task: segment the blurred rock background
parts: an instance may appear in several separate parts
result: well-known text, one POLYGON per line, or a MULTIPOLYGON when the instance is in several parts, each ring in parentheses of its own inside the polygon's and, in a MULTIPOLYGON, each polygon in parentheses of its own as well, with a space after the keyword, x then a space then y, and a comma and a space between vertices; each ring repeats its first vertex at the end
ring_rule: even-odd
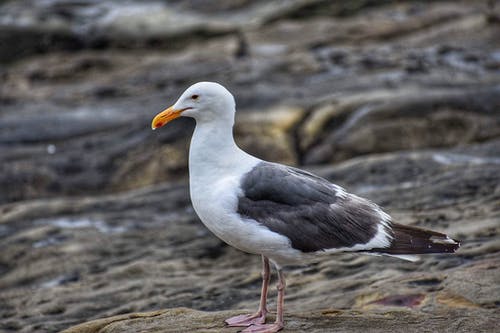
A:
MULTIPOLYGON (((290 332, 398 331, 413 332, 492 332, 498 329, 500 298, 500 5, 497 1, 391 1, 359 0, 219 1, 17 0, 0 2, 0 332, 56 332, 80 323, 111 316, 122 316, 74 327, 73 332, 201 331, 236 332, 222 327, 222 318, 242 309, 255 310, 260 292, 260 257, 244 254, 221 243, 199 222, 190 205, 187 184, 187 149, 194 122, 184 118, 152 133, 149 122, 156 113, 173 103, 186 86, 201 80, 221 82, 236 96, 238 111, 235 135, 241 147, 262 158, 304 167, 382 205, 398 222, 439 230, 463 241, 458 254, 428 256, 416 264, 388 258, 339 255, 305 267, 291 267, 288 271, 287 318, 290 332)), ((270 298, 274 308, 274 289, 270 298)))

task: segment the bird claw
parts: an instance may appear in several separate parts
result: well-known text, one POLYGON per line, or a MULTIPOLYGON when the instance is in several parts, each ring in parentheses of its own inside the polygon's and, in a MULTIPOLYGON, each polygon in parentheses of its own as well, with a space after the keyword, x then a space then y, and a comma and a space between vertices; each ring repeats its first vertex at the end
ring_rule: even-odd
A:
POLYGON ((247 326, 264 324, 266 319, 265 315, 260 313, 255 313, 257 314, 249 315, 240 315, 226 319, 225 322, 228 326, 233 327, 243 327, 247 326))
POLYGON ((272 324, 259 324, 253 325, 241 331, 241 333, 275 333, 283 329, 284 325, 281 323, 274 323, 272 324))

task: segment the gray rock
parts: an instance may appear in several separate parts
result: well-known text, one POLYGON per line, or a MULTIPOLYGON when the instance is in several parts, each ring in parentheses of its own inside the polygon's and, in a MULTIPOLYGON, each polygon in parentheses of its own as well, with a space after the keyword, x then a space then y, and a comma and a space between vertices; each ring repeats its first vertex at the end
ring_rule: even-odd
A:
POLYGON ((312 111, 299 130, 299 143, 303 150, 302 159, 306 164, 315 164, 339 161, 366 153, 405 150, 414 150, 425 147, 443 147, 482 141, 498 137, 500 133, 500 115, 497 111, 500 107, 500 86, 458 91, 424 91, 420 90, 392 93, 390 98, 386 92, 375 93, 368 97, 358 96, 346 98, 346 102, 338 100, 312 111))
MULTIPOLYGON (((250 311, 257 305, 260 281, 259 257, 242 253, 221 243, 200 224, 190 206, 186 184, 164 185, 112 195, 59 199, 50 199, 13 203, 1 207, 2 242, 0 260, 3 272, 0 281, 4 318, 11 323, 22 323, 23 331, 43 330, 48 331, 60 330, 83 321, 119 314, 182 306, 202 310, 217 311, 235 308, 250 311), (15 311, 26 302, 22 313, 15 311)), ((454 319, 467 313, 472 319, 466 324, 491 329, 494 321, 479 318, 491 318, 498 303, 499 253, 498 240, 499 164, 497 158, 498 142, 454 150, 433 151, 403 155, 398 153, 356 159, 337 166, 314 170, 383 205, 397 221, 442 231, 462 241, 462 247, 456 255, 426 256, 418 263, 409 263, 389 258, 346 255, 331 256, 305 267, 292 267, 288 271, 287 307, 292 331, 306 326, 321 331, 328 320, 328 311, 334 311, 337 325, 346 329, 374 325, 382 330, 408 319, 402 311, 413 319, 408 331, 416 333, 425 322, 438 329, 447 325, 455 329, 454 319), (394 324, 376 321, 379 315, 393 317, 394 324), (441 313, 444 317, 434 323, 429 313, 441 313)), ((180 322, 204 330, 208 314, 196 322, 180 322)), ((210 326, 220 327, 224 314, 214 314, 210 326)), ((164 325, 163 321, 139 321, 136 325, 164 325)))
MULTIPOLYGON (((500 170, 498 27, 486 14, 487 1, 461 2, 382 2, 274 1, 160 1, 156 2, 92 1, 18 1, 2 2, 0 10, 0 58, 10 63, 0 69, 0 330, 8 332, 105 331, 222 331, 235 332, 222 326, 225 316, 256 310, 260 289, 260 259, 224 245, 199 222, 189 202, 187 178, 187 153, 193 122, 183 118, 153 133, 150 129, 151 117, 172 103, 190 83, 203 80, 220 81, 236 95, 238 110, 236 141, 245 149, 265 159, 303 166, 383 206, 398 222, 446 232, 463 243, 456 256, 426 256, 416 264, 390 258, 346 255, 330 256, 304 267, 288 267, 287 312, 288 332, 370 331, 445 332, 495 331, 498 320, 500 260, 499 234, 500 170), (178 27, 171 13, 186 19, 178 27)), ((270 309, 275 307, 275 290, 271 290, 270 309)))
MULTIPOLYGON (((331 309, 325 309, 320 311, 300 313, 286 317, 287 328, 285 332, 311 332, 315 333, 337 331, 341 332, 354 330, 358 331, 387 332, 387 328, 398 332, 401 328, 401 322, 407 322, 406 328, 410 331, 466 332, 477 329, 488 330, 493 328, 497 317, 489 311, 473 310, 459 310, 454 312, 449 319, 457 323, 450 326, 438 315, 418 313, 402 310, 383 311, 372 313, 331 309)), ((224 318, 242 313, 229 311, 221 312, 203 312, 182 308, 143 313, 137 313, 117 316, 98 320, 73 327, 63 331, 63 333, 128 332, 138 331, 157 332, 237 332, 238 328, 227 328, 222 323, 224 318)))

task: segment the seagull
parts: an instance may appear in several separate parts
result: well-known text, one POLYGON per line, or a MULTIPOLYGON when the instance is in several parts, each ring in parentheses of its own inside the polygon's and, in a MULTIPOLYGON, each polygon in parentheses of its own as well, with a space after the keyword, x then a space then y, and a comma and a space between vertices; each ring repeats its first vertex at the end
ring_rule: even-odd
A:
POLYGON ((189 148, 189 173, 190 195, 193 207, 203 224, 220 239, 239 250, 262 256, 262 285, 260 303, 257 313, 235 316, 224 321, 228 326, 245 327, 243 333, 276 333, 284 327, 284 295, 286 283, 283 268, 288 265, 305 264, 328 254, 345 252, 361 254, 386 255, 412 261, 418 260, 416 254, 439 253, 453 253, 460 247, 459 242, 441 233, 395 223, 379 206, 368 200, 347 192, 341 187, 311 173, 292 167, 262 160, 247 153, 238 147, 233 138, 233 128, 236 109, 233 95, 222 85, 212 82, 199 82, 189 87, 172 106, 156 115, 152 121, 152 130, 156 129, 179 117, 192 117, 197 122, 189 148), (275 323, 266 324, 268 287, 270 280, 270 262, 276 267, 278 278, 277 313, 275 323))

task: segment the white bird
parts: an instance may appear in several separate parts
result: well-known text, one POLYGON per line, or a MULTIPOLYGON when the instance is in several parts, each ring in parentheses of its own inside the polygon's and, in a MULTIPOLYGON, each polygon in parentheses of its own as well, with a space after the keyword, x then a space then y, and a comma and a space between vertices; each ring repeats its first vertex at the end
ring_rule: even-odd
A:
POLYGON ((408 260, 417 260, 415 254, 455 252, 460 244, 442 233, 397 224, 375 204, 367 200, 346 192, 343 188, 310 173, 283 165, 264 161, 241 150, 233 140, 233 130, 235 111, 235 102, 231 93, 220 84, 211 82, 199 82, 188 88, 172 106, 155 116, 151 128, 156 129, 179 117, 193 117, 196 121, 196 127, 191 141, 189 153, 189 176, 191 201, 197 214, 206 227, 227 244, 246 252, 261 255, 263 264, 261 300, 258 311, 253 314, 233 317, 224 321, 230 326, 249 326, 242 332, 277 332, 284 327, 283 311, 285 282, 283 267, 289 264, 299 264, 314 260, 325 254, 347 252, 388 255, 408 260), (278 274, 278 296, 276 321, 270 325, 265 323, 268 311, 266 305, 267 293, 270 276, 270 261, 276 267, 278 274))

